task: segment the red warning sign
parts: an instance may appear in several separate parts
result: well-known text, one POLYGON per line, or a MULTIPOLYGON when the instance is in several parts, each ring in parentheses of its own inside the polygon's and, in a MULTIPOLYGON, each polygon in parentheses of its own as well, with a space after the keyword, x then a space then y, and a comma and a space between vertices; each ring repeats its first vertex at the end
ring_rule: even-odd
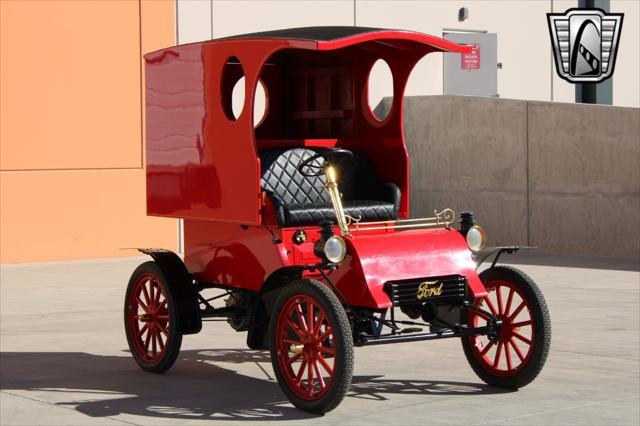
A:
POLYGON ((461 54, 461 69, 480 69, 480 44, 473 44, 471 53, 465 54, 461 54))

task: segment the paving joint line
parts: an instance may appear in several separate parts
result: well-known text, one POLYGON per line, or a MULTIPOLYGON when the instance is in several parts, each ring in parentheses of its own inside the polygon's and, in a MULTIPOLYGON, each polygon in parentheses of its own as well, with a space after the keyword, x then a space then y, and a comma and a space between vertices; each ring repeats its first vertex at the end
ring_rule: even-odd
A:
MULTIPOLYGON (((57 407, 73 411, 79 414, 83 414, 74 408, 67 406, 55 403, 53 403, 39 399, 19 394, 4 390, 0 390, 0 394, 1 393, 24 399, 34 402, 50 406, 57 407)), ((131 425, 136 426, 142 426, 139 424, 123 420, 117 419, 107 416, 104 417, 104 419, 118 423, 131 425)))

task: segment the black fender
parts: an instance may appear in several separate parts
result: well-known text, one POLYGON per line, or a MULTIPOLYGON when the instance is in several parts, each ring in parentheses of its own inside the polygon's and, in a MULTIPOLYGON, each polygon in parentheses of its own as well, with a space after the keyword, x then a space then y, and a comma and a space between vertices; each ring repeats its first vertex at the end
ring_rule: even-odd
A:
POLYGON ((272 308, 280 289, 295 280, 301 278, 303 269, 300 265, 281 268, 273 272, 265 281, 261 287, 259 296, 254 305, 247 337, 247 344, 250 349, 269 349, 268 336, 269 323, 272 312, 272 308))
POLYGON ((476 269, 479 268, 482 263, 488 259, 493 255, 496 255, 490 267, 491 268, 495 267, 501 255, 504 253, 510 254, 518 252, 520 250, 525 250, 534 249, 537 247, 529 246, 500 246, 496 247, 491 247, 484 249, 479 252, 474 254, 473 257, 476 264, 476 269))
POLYGON ((138 249, 139 251, 152 257, 167 279, 169 288, 173 295, 177 305, 178 317, 182 334, 194 334, 199 332, 202 327, 202 323, 196 289, 191 275, 188 271, 182 260, 178 255, 171 251, 163 249, 138 249))

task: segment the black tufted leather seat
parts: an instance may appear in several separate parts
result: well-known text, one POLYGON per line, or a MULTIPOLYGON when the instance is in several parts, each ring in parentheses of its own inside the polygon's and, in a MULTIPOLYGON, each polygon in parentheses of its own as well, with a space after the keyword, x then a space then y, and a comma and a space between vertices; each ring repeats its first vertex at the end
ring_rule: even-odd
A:
MULTIPOLYGON (((273 203, 279 225, 289 227, 314 225, 323 220, 335 220, 335 216, 328 192, 325 187, 326 180, 323 175, 316 177, 306 177, 298 172, 297 167, 302 161, 320 152, 321 148, 286 148, 264 150, 260 151, 261 163, 261 181, 262 189, 267 192, 273 203)), ((346 160, 338 172, 339 188, 343 195, 343 206, 346 214, 356 218, 361 217, 362 222, 371 221, 392 220, 397 219, 401 194, 399 189, 395 184, 382 182, 378 177, 371 163, 364 155, 355 152, 353 161, 346 160)), ((317 159, 317 165, 321 163, 322 159, 317 159)))

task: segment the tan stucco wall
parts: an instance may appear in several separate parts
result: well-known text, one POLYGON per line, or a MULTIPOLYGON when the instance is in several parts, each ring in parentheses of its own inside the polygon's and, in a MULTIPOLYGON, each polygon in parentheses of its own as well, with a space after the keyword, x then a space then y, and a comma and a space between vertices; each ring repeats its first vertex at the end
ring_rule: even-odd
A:
POLYGON ((173 1, 3 1, 1 5, 1 121, 0 170, 0 263, 120 256, 132 255, 132 251, 119 250, 125 247, 152 246, 176 248, 177 228, 175 220, 146 217, 143 163, 141 54, 175 43, 175 5, 173 1))
POLYGON ((490 245, 528 244, 549 251, 632 257, 640 254, 640 109, 592 105, 447 96, 425 96, 405 99, 405 134, 411 158, 411 214, 418 217, 429 215, 446 207, 462 210, 474 210, 481 225, 486 227, 490 245))

